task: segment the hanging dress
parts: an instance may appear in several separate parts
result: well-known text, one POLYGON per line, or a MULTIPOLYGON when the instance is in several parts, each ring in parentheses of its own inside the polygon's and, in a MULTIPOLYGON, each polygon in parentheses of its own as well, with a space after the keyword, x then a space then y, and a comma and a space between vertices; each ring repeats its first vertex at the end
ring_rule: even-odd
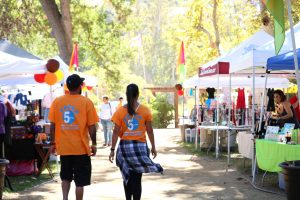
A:
POLYGON ((275 111, 274 96, 274 89, 269 88, 267 94, 268 98, 267 111, 275 111))
POLYGON ((236 109, 245 109, 246 107, 245 99, 245 95, 244 88, 240 89, 239 87, 238 89, 238 93, 237 100, 236 109))

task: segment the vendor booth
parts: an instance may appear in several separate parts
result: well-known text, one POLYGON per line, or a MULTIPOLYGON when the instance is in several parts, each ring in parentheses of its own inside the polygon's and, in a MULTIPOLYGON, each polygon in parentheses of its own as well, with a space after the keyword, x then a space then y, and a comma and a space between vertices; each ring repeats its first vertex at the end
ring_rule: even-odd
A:
MULTIPOLYGON (((268 126, 269 132, 268 130, 265 136, 265 139, 256 140, 256 153, 257 163, 260 168, 266 171, 271 172, 280 172, 281 170, 279 164, 286 161, 290 161, 299 160, 300 156, 300 138, 299 129, 293 129, 294 124, 285 123, 283 128, 280 129, 279 125, 268 126)), ((289 74, 287 73, 293 74, 295 71, 294 52, 288 52, 277 56, 271 57, 267 60, 267 69, 271 74, 274 72, 279 72, 289 74)), ((299 61, 300 58, 300 52, 298 48, 297 53, 297 57, 299 61)), ((265 81, 267 82, 267 77, 265 81)))
MULTIPOLYGON (((263 112, 259 110, 259 105, 263 105, 264 103, 262 96, 264 96, 266 90, 263 88, 288 88, 290 83, 287 78, 294 77, 294 75, 290 75, 282 74, 282 72, 278 72, 274 75, 268 77, 269 83, 264 81, 267 75, 265 74, 266 68, 266 59, 274 54, 274 41, 272 37, 263 31, 260 31, 236 47, 226 55, 218 58, 202 66, 202 70, 210 74, 213 70, 211 66, 225 62, 229 62, 229 73, 226 75, 222 75, 217 79, 214 74, 212 77, 198 77, 197 74, 183 83, 184 88, 218 87, 218 85, 226 86, 229 88, 247 87, 252 88, 251 98, 252 102, 247 101, 248 107, 248 118, 252 118, 250 126, 246 127, 247 131, 242 130, 238 131, 239 149, 242 154, 243 155, 248 158, 252 158, 253 154, 253 137, 256 130, 260 129, 260 123, 257 127, 259 116, 263 112), (271 44, 273 48, 266 48, 271 44), (262 88, 258 94, 258 88, 262 88), (260 34, 260 38, 256 36, 260 34), (244 85, 240 84, 244 82, 244 85)), ((286 51, 287 49, 291 49, 290 32, 286 31, 286 40, 282 51, 286 51)), ((295 26, 296 40, 299 44, 299 40, 298 36, 300 28, 300 23, 295 26)), ((228 164, 230 157, 230 137, 227 137, 228 140, 227 144, 228 150, 228 164)), ((212 124, 201 124, 202 128, 208 130, 212 124)), ((231 111, 227 111, 228 114, 227 119, 234 120, 232 115, 230 117, 231 111)), ((235 104, 230 103, 227 110, 234 108, 235 104)), ((227 90, 227 96, 231 96, 231 90, 227 90)), ((228 133, 230 129, 229 123, 226 123, 228 133)), ((201 103, 201 95, 199 95, 200 100, 196 100, 201 103)), ((200 138, 200 145, 202 140, 205 138, 200 138)), ((253 162, 251 167, 255 166, 253 162)), ((217 142, 216 144, 216 151, 217 149, 217 142)), ((200 136, 201 137, 201 130, 200 132, 200 136)))
MULTIPOLYGON (((248 73, 252 73, 252 68, 255 67, 256 73, 265 73, 266 69, 267 59, 271 57, 275 56, 274 43, 274 39, 272 38, 271 40, 267 41, 261 45, 256 48, 251 49, 250 51, 246 52, 240 56, 237 57, 230 62, 230 73, 234 73, 238 71, 245 73, 248 72, 248 73)), ((291 51, 292 48, 291 33, 290 29, 286 31, 285 38, 286 38, 280 51, 281 54, 284 53, 291 51)), ((296 48, 300 48, 300 23, 299 23, 294 26, 295 35, 296 47, 296 48)))
MULTIPOLYGON (((50 176, 53 177, 53 173, 48 165, 48 160, 52 146, 49 145, 50 139, 50 124, 43 120, 46 113, 43 104, 44 98, 50 94, 50 106, 53 99, 56 97, 64 94, 64 81, 70 73, 67 66, 58 55, 48 61, 37 59, 32 55, 6 41, 0 41, 0 49, 4 50, 8 52, 18 53, 24 57, 16 56, 0 51, 0 81, 1 89, 6 91, 4 95, 10 100, 17 111, 17 114, 11 125, 11 142, 5 145, 5 156, 11 163, 7 169, 7 174, 10 175, 40 174, 45 167, 48 171, 50 176), (47 81, 47 74, 51 72, 55 73, 57 72, 52 70, 54 66, 48 63, 57 63, 56 70, 61 74, 55 74, 56 77, 55 82, 51 80, 47 81)), ((78 72, 74 72, 85 78, 85 84, 88 90, 97 85, 97 78, 78 72)))

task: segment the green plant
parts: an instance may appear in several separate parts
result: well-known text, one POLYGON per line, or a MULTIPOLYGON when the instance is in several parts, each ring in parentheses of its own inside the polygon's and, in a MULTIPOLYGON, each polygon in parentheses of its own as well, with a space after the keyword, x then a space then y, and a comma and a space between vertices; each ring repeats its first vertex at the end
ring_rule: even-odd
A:
POLYGON ((174 117, 173 113, 174 109, 174 106, 167 101, 167 96, 165 95, 157 95, 155 99, 151 102, 152 111, 153 113, 153 117, 152 124, 154 128, 165 128, 170 124, 174 117))

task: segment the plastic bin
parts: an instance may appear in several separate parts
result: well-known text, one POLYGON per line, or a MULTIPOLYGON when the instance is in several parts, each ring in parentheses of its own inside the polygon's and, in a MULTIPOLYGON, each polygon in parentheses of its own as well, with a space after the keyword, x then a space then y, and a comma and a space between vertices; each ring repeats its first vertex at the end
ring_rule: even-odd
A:
POLYGON ((190 128, 186 128, 185 131, 185 142, 191 142, 191 129, 190 128))

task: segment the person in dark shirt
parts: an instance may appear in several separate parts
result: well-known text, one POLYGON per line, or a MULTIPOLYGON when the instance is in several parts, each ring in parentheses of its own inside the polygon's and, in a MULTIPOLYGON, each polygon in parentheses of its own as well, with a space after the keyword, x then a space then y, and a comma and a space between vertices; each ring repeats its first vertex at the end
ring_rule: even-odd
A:
POLYGON ((286 97, 283 92, 284 91, 279 90, 275 90, 274 93, 274 99, 277 105, 278 109, 277 108, 278 112, 275 114, 273 114, 272 118, 277 120, 280 127, 284 127, 284 123, 291 123, 295 124, 295 129, 299 128, 299 123, 297 119, 296 118, 295 112, 293 106, 287 101, 286 97))

